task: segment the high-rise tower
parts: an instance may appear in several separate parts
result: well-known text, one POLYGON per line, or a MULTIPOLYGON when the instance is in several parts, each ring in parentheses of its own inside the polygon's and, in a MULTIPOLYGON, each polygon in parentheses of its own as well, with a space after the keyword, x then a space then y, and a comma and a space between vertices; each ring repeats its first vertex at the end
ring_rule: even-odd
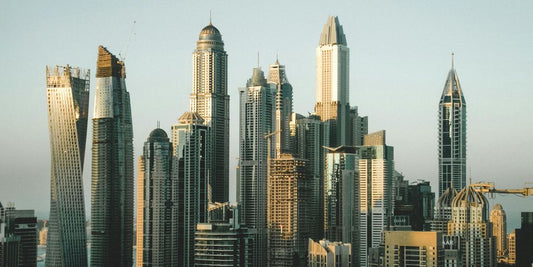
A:
POLYGON ((133 228, 133 208, 134 164, 132 138, 133 140, 131 110, 129 93, 126 89, 125 81, 126 77, 124 63, 102 46, 99 46, 97 63, 95 108, 93 122, 92 172, 91 209, 91 221, 92 225, 91 240, 91 266, 132 266, 133 228))
POLYGON ((284 65, 280 65, 278 59, 274 64, 270 66, 267 82, 272 84, 276 87, 275 112, 275 131, 279 131, 279 133, 275 135, 275 156, 277 157, 283 153, 293 153, 293 143, 291 139, 290 129, 289 125, 292 117, 293 97, 293 92, 292 87, 286 76, 284 65))
POLYGON ((359 210, 360 214, 359 227, 360 236, 357 240, 360 244, 359 248, 360 253, 356 253, 356 260, 362 267, 367 265, 368 248, 377 247, 382 240, 382 233, 389 226, 394 207, 393 194, 394 148, 386 145, 385 131, 378 131, 364 136, 363 146, 360 147, 360 155, 359 166, 360 178, 358 194, 359 210))
POLYGON ((216 27, 209 23, 209 25, 203 28, 200 33, 196 49, 193 53, 193 91, 190 96, 190 108, 191 112, 196 112, 204 119, 204 123, 210 127, 208 142, 209 143, 211 168, 209 179, 211 202, 227 202, 229 199, 229 96, 227 90, 227 55, 224 49, 224 45, 221 34, 216 27))
POLYGON ((136 266, 176 266, 178 262, 174 261, 179 253, 173 242, 177 240, 175 211, 177 208, 172 199, 174 192, 175 181, 172 175, 172 144, 164 130, 157 128, 152 131, 144 145, 143 154, 139 159, 139 168, 137 189, 136 258, 136 266))
POLYGON ((274 93, 275 89, 267 84, 263 71, 259 68, 254 68, 252 78, 248 80, 246 88, 240 88, 240 121, 239 176, 238 182, 240 183, 239 202, 242 208, 241 213, 241 219, 248 228, 255 229, 257 236, 256 242, 254 244, 254 261, 253 265, 258 266, 266 261, 266 252, 267 202, 267 178, 268 172, 267 168, 268 150, 268 143, 263 135, 273 132, 274 93))
POLYGON ((177 231, 178 243, 177 247, 178 259, 177 265, 182 266, 194 266, 195 232, 197 223, 207 223, 208 201, 208 178, 209 165, 207 160, 209 157, 209 152, 207 137, 209 131, 209 127, 205 125, 202 117, 197 112, 185 112, 178 120, 178 124, 172 126, 172 139, 174 155, 173 170, 173 175, 176 182, 173 204, 177 206, 177 231))
POLYGON ((495 238, 496 248, 497 257, 504 257, 507 251, 507 235, 506 214, 501 205, 502 204, 496 204, 490 214, 490 221, 492 224, 492 234, 495 238))
POLYGON ((452 53, 452 67, 448 74, 439 104, 439 196, 449 187, 460 190, 466 186, 466 104, 456 71, 454 67, 452 53))
POLYGON ((319 45, 316 50, 316 98, 315 113, 325 122, 330 122, 324 126, 330 129, 325 129, 329 134, 329 143, 324 145, 332 147, 349 144, 351 142, 349 134, 349 86, 349 51, 343 29, 339 22, 338 17, 329 17, 327 22, 324 27, 320 38, 319 45))
POLYGON ((89 94, 89 72, 67 67, 46 68, 47 88, 49 133, 50 137, 51 167, 51 194, 49 228, 47 242, 47 266, 87 266, 85 215, 82 174, 86 140, 89 94))

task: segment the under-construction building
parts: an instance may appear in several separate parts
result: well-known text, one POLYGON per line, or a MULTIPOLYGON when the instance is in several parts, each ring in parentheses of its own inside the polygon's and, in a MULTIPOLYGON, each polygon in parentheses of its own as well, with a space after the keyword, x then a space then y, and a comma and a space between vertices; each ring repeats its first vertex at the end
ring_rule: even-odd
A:
POLYGON ((282 154, 277 158, 270 160, 270 170, 268 182, 268 206, 267 210, 268 240, 268 261, 270 266, 305 266, 306 262, 308 239, 316 229, 316 216, 311 208, 315 199, 312 198, 312 178, 307 174, 306 165, 306 160, 294 158, 291 154, 282 154))

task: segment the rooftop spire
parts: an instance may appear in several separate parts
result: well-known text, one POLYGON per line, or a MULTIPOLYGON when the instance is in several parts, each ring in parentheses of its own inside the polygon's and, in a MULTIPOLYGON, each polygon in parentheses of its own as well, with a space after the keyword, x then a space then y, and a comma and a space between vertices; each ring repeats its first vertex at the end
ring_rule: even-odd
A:
POLYGON ((209 21, 209 25, 212 25, 212 13, 210 9, 209 13, 210 13, 209 21))
POLYGON ((454 69, 454 52, 452 52, 451 55, 452 69, 454 69))
POLYGON ((329 16, 327 22, 324 26, 320 39, 319 46, 330 44, 347 45, 345 34, 344 34, 342 25, 340 25, 339 20, 337 16, 329 16))

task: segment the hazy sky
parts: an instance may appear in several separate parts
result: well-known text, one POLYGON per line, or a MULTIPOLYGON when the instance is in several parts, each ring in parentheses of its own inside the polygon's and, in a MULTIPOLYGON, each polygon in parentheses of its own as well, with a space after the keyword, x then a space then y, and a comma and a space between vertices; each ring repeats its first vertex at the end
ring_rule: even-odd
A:
MULTIPOLYGON (((395 167, 410 180, 423 179, 431 181, 434 192, 438 189, 437 130, 438 103, 451 62, 450 53, 455 52, 455 64, 467 103, 467 143, 468 169, 473 181, 493 181, 500 188, 520 188, 527 182, 533 182, 532 169, 533 94, 533 1, 338 1, 228 1, 25 1, 5 0, 0 10, 0 120, 2 127, 0 143, 0 202, 13 201, 21 209, 35 209, 40 216, 49 213, 50 161, 46 100, 45 65, 67 64, 91 70, 91 93, 90 114, 92 118, 97 48, 101 43, 113 53, 125 56, 128 89, 131 95, 136 162, 142 151, 141 146, 160 120, 162 128, 168 132, 179 116, 188 109, 191 89, 191 58, 200 30, 208 24, 211 9, 213 24, 221 31, 228 57, 228 89, 231 100, 230 164, 231 200, 235 201, 235 167, 238 154, 238 88, 244 86, 258 62, 265 71, 275 60, 278 53, 280 63, 285 65, 288 77, 294 89, 294 111, 304 114, 313 111, 315 96, 315 52, 321 31, 329 15, 337 15, 344 29, 350 51, 350 104, 359 106, 359 113, 368 116, 370 132, 383 129, 387 130, 387 143, 395 147, 395 167)), ((509 195, 491 200, 491 206, 501 201, 510 221, 510 228, 518 227, 520 210, 533 211, 533 197, 527 199, 509 195)), ((90 169, 92 129, 89 122, 84 179, 86 210, 90 210, 90 169)))

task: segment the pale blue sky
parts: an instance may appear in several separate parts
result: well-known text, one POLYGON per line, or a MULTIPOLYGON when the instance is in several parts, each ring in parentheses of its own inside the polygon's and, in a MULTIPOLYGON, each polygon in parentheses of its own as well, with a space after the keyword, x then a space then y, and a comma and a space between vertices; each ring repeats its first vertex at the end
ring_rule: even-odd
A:
MULTIPOLYGON (((359 106, 360 114, 369 116, 369 131, 387 130, 387 143, 395 147, 396 168, 410 180, 429 179, 435 192, 437 188, 437 114, 438 102, 450 64, 450 52, 455 51, 455 64, 467 103, 468 166, 472 179, 494 181, 498 187, 522 187, 525 182, 532 182, 533 142, 530 136, 533 130, 533 87, 533 1, 262 1, 169 1, 25 1, 5 0, 0 10, 0 121, 2 125, 0 161, 0 202, 14 201, 19 208, 35 208, 39 214, 47 214, 49 207, 49 151, 45 89, 45 65, 66 64, 92 69, 90 115, 93 111, 94 75, 98 45, 102 44, 115 54, 124 53, 135 20, 136 22, 126 56, 127 85, 131 95, 135 143, 135 157, 140 156, 142 145, 158 119, 166 132, 188 108, 191 89, 191 55, 200 31, 209 21, 209 9, 213 14, 213 24, 221 31, 228 55, 228 89, 231 99, 231 197, 234 201, 234 170, 238 153, 238 88, 243 86, 257 64, 257 52, 260 52, 260 66, 267 70, 278 54, 281 64, 285 64, 288 77, 294 88, 294 111, 304 114, 313 110, 315 98, 315 51, 323 25, 329 15, 338 15, 350 48, 350 104, 359 106)), ((533 200, 506 195, 490 202, 501 201, 510 219, 510 227, 518 227, 520 210, 533 210, 533 200)), ((86 210, 90 202, 90 155, 92 130, 89 126, 84 180, 86 210)))

